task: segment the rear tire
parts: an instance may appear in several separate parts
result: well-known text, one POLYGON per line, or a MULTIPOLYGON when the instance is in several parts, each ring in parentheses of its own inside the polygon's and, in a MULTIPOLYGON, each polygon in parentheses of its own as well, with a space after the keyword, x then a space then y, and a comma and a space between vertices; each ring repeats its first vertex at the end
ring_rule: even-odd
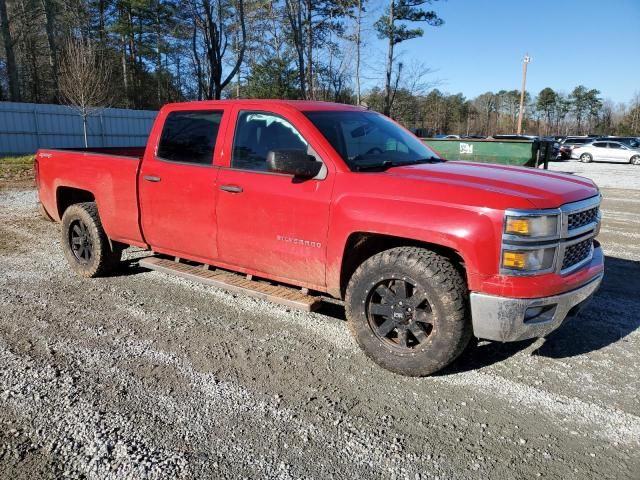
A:
POLYGON ((593 161, 593 157, 589 154, 587 153, 581 154, 579 158, 581 162, 585 163, 589 163, 593 161))
POLYGON ((630 163, 633 165, 640 165, 640 155, 636 155, 638 156, 635 156, 630 159, 630 163))
POLYGON ((409 376, 425 376, 442 369, 458 357, 466 347, 472 334, 467 305, 468 291, 462 275, 447 258, 425 249, 414 247, 398 247, 376 254, 365 261, 357 268, 348 284, 345 301, 348 324, 358 344, 370 358, 384 368, 396 373, 409 376))
POLYGON ((62 233, 61 237, 64 254, 67 261, 72 270, 79 275, 88 278, 102 276, 114 270, 121 258, 122 248, 117 244, 113 244, 113 249, 103 228, 100 220, 96 204, 92 202, 86 202, 72 205, 65 210, 62 219, 62 233))

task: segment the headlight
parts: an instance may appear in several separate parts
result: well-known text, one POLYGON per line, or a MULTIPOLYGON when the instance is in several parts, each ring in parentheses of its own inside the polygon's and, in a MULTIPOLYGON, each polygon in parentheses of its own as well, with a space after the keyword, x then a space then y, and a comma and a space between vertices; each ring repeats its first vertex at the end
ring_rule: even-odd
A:
POLYGON ((505 222, 505 233, 507 234, 533 238, 543 238, 557 236, 559 233, 559 215, 523 216, 511 216, 507 215, 505 222))
POLYGON ((502 255, 502 265, 503 269, 525 272, 534 272, 547 270, 552 268, 554 264, 554 259, 556 246, 549 248, 544 248, 529 250, 503 250, 502 255))

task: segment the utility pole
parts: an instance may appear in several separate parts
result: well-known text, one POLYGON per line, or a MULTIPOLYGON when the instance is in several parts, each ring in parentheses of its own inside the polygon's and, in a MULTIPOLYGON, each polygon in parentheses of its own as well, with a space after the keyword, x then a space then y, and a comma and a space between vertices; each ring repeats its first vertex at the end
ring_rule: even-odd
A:
POLYGON ((527 67, 531 60, 527 52, 523 59, 523 72, 520 102, 517 130, 517 134, 520 135, 522 131, 522 124, 524 109, 524 101, 526 86, 527 67))

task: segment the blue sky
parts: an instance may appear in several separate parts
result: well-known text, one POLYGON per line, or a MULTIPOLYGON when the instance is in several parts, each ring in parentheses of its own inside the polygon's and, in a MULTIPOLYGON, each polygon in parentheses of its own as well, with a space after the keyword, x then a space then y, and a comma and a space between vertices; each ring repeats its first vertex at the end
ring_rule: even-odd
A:
MULTIPOLYGON (((607 2, 592 0, 440 0, 427 7, 435 10, 445 21, 444 26, 436 28, 425 26, 425 36, 398 45, 405 65, 418 61, 435 70, 429 78, 439 82, 437 88, 450 93, 461 92, 470 98, 487 91, 520 89, 522 58, 527 50, 532 59, 528 69, 527 89, 535 95, 546 86, 568 93, 578 84, 601 90, 603 98, 609 98, 616 102, 628 102, 636 92, 640 91, 640 0, 611 0, 607 2)), ((389 2, 371 3, 371 17, 379 16, 380 6, 389 2)), ((386 47, 381 41, 371 40, 370 47, 382 53, 386 47)), ((380 70, 381 65, 369 66, 375 70, 380 70)))

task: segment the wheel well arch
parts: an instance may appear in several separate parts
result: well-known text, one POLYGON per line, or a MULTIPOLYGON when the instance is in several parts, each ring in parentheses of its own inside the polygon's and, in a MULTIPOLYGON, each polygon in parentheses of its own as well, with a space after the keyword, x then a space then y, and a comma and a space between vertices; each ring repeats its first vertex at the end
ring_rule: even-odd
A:
POLYGON ((366 232, 354 232, 348 238, 346 242, 342 257, 342 262, 340 272, 340 290, 341 298, 344 298, 348 282, 355 271, 363 262, 372 256, 385 250, 398 247, 411 246, 423 248, 437 253, 449 259, 457 270, 461 273, 467 284, 467 278, 464 259, 460 253, 452 248, 432 243, 402 237, 366 232))
POLYGON ((61 218, 67 208, 74 204, 86 202, 95 202, 95 197, 93 193, 87 190, 77 188, 73 187, 61 186, 56 189, 56 205, 59 218, 61 218))

